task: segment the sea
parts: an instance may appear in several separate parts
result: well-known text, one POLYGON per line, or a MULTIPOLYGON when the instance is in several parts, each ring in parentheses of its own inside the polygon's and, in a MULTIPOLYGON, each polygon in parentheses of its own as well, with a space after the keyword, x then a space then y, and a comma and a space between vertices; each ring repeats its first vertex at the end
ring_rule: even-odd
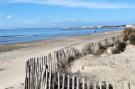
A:
POLYGON ((23 28, 19 29, 0 29, 0 43, 1 45, 12 44, 23 42, 28 42, 38 40, 44 40, 54 38, 62 37, 73 36, 84 35, 97 33, 106 32, 121 30, 123 29, 121 28, 110 28, 94 29, 66 29, 62 28, 64 29, 60 28, 23 28))

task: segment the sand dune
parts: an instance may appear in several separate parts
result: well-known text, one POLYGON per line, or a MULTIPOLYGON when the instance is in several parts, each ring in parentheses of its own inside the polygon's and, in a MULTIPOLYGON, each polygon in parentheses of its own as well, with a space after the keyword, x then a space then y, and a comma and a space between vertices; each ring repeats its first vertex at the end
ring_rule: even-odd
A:
POLYGON ((134 86, 135 84, 135 54, 134 56, 135 50, 135 46, 131 45, 128 45, 125 50, 125 51, 119 54, 108 55, 102 56, 97 56, 89 55, 82 58, 81 58, 73 63, 71 67, 71 70, 73 73, 80 72, 81 75, 84 76, 88 76, 91 80, 104 81, 116 81, 114 82, 123 81, 130 81, 134 86))

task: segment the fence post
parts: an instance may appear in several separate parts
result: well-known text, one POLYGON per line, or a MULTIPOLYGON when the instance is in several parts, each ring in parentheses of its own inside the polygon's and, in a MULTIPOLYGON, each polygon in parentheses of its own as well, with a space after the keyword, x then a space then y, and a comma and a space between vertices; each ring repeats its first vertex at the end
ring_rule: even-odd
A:
POLYGON ((34 58, 33 61, 33 71, 34 75, 33 73, 34 83, 34 87, 36 87, 36 77, 35 79, 36 71, 36 58, 34 58))
POLYGON ((79 78, 77 78, 77 89, 79 89, 79 78))
POLYGON ((41 79, 40 77, 41 85, 40 83, 41 89, 43 89, 43 72, 44 74, 43 67, 44 67, 43 62, 43 57, 41 57, 41 79))
POLYGON ((52 69, 51 67, 53 73, 54 70, 54 64, 55 66, 54 61, 53 54, 51 57, 51 65, 52 69))
POLYGON ((25 68, 26 73, 25 84, 25 89, 28 89, 28 72, 29 74, 28 69, 28 60, 26 63, 26 68, 25 66, 26 70, 25 68))
POLYGON ((56 65, 57 67, 56 58, 56 54, 55 53, 57 52, 54 52, 54 64, 53 62, 54 68, 54 72, 56 72, 56 65))
POLYGON ((83 81, 82 85, 82 89, 85 89, 85 79, 83 77, 83 79, 82 83, 83 81))
POLYGON ((75 86, 74 83, 75 85, 74 81, 75 79, 73 75, 72 78, 72 89, 75 89, 75 86))
POLYGON ((48 80, 48 69, 46 69, 46 76, 45 85, 45 89, 47 89, 47 86, 48 82, 47 84, 48 80))
POLYGON ((30 82, 31 83, 30 79, 31 75, 30 77, 31 73, 30 68, 30 61, 28 61, 28 63, 29 75, 28 79, 29 83, 28 83, 29 85, 29 89, 31 89, 31 85, 30 82))
POLYGON ((51 89, 51 70, 49 70, 49 89, 51 89))
POLYGON ((62 85, 62 89, 64 89, 65 85, 65 74, 63 74, 63 79, 62 83, 63 81, 62 85))
POLYGON ((38 83, 38 79, 37 74, 38 76, 38 69, 37 71, 38 67, 38 63, 36 62, 38 62, 38 58, 35 58, 35 87, 37 88, 38 83))
POLYGON ((110 83, 106 82, 106 89, 109 89, 109 84, 110 83))
POLYGON ((102 89, 102 84, 99 80, 99 88, 102 89))
POLYGON ((70 89, 70 76, 68 74, 68 78, 67 89, 70 89))
POLYGON ((60 89, 60 75, 57 71, 58 77, 58 89, 60 89))

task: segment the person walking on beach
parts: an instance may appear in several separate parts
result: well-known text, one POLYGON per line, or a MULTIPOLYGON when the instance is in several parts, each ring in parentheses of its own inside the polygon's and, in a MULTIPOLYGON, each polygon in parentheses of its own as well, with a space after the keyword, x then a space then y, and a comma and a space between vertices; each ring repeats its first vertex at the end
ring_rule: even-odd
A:
POLYGON ((96 29, 95 32, 96 34, 96 29))

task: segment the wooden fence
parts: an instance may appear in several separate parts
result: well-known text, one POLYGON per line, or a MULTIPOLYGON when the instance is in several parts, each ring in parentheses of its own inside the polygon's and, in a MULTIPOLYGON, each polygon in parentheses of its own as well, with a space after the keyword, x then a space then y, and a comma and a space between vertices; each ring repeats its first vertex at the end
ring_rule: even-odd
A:
MULTIPOLYGON (((59 68, 57 62, 61 62, 57 60, 57 56, 55 60, 53 59, 52 58, 50 53, 48 56, 46 56, 39 58, 33 58, 27 61, 26 68, 26 74, 25 85, 25 89, 131 89, 130 87, 130 83, 128 82, 120 82, 120 84, 113 82, 107 82, 101 81, 103 82, 95 81, 90 81, 90 79, 86 77, 81 76, 78 74, 71 74, 66 71, 66 70, 64 71, 60 69, 59 68)), ((64 66, 63 70, 65 68, 64 66)))
MULTIPOLYGON (((81 76, 78 74, 74 74, 70 73, 68 69, 70 65, 71 62, 83 56, 84 54, 78 50, 74 48, 72 48, 67 50, 63 49, 62 49, 53 53, 48 54, 48 56, 45 56, 37 58, 31 58, 31 59, 27 61, 26 66, 26 70, 25 85, 25 89, 131 89, 131 85, 129 82, 125 81, 120 82, 104 81, 92 81, 88 78, 85 76, 81 76)), ((85 53, 89 54, 87 49, 84 53, 85 53)))

